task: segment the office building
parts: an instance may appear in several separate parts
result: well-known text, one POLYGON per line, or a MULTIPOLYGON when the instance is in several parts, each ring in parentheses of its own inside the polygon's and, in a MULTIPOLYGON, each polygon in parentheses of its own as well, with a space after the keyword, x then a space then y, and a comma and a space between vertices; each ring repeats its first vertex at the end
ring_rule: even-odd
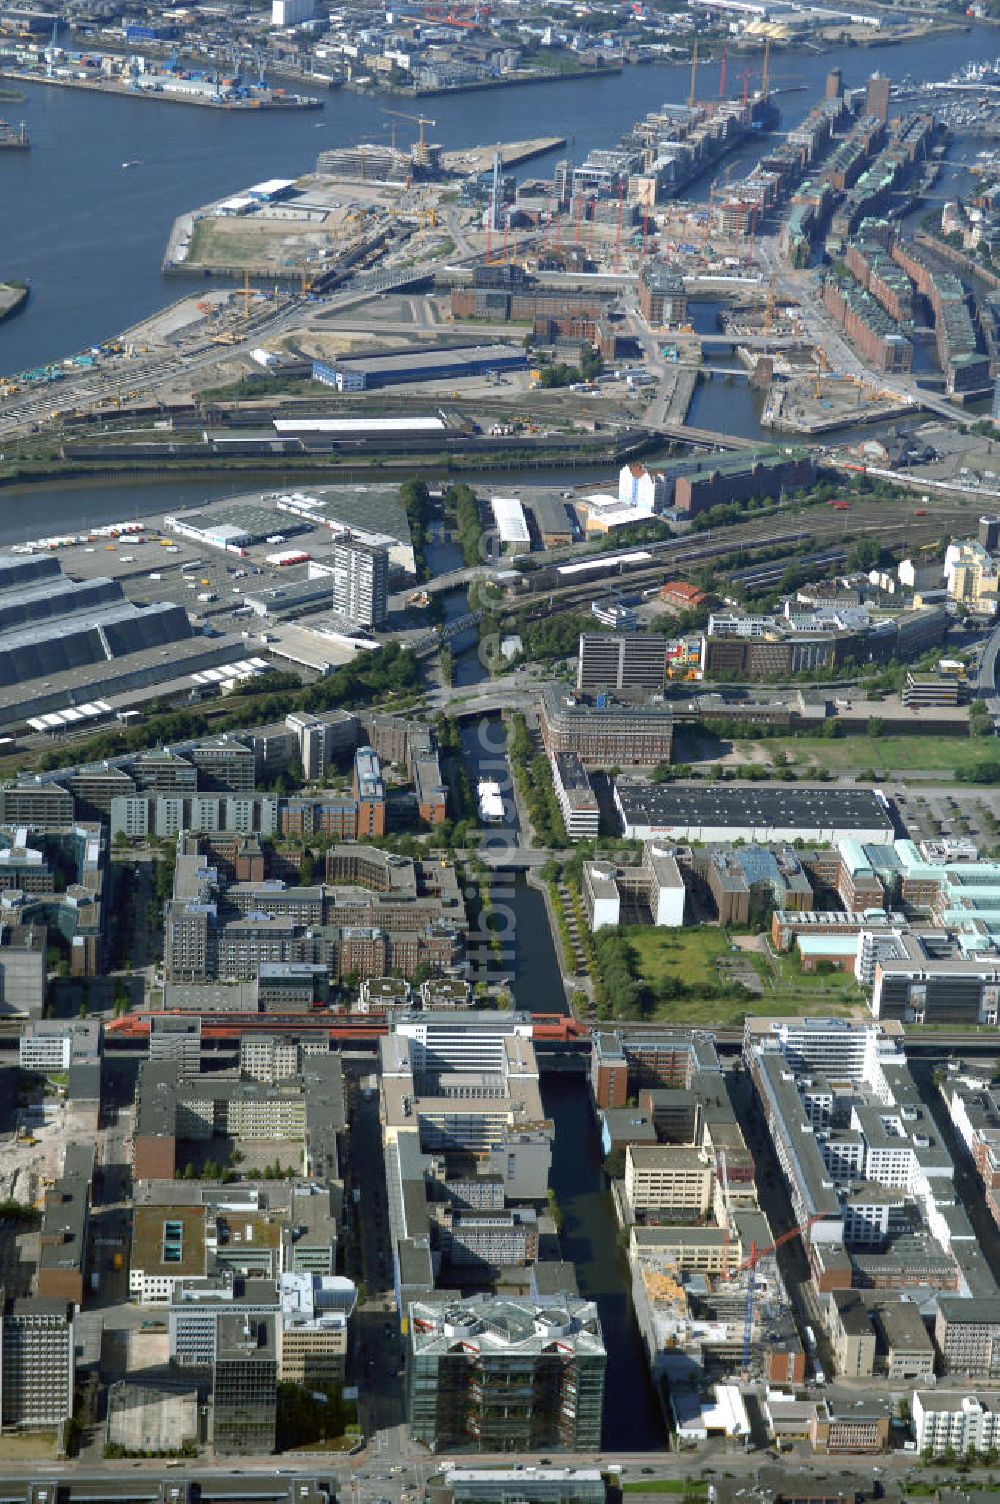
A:
POLYGON ((755 845, 736 847, 726 844, 698 848, 693 855, 691 866, 695 875, 704 881, 716 905, 719 923, 723 925, 747 926, 754 919, 777 906, 784 911, 811 910, 813 906, 813 889, 797 853, 789 845, 773 849, 755 845))
POLYGON ((357 822, 357 835, 363 840, 381 837, 385 834, 386 822, 386 793, 378 758, 372 747, 359 747, 355 755, 353 781, 353 791, 358 813, 357 822))
POLYGON ((218 1351, 219 1321, 226 1316, 242 1321, 262 1316, 275 1316, 280 1308, 275 1279, 236 1275, 229 1269, 198 1277, 184 1278, 176 1282, 170 1296, 167 1318, 170 1362, 182 1367, 210 1367, 215 1363, 218 1351))
POLYGON ((197 1014, 186 1016, 175 1014, 152 1013, 150 1017, 149 1058, 154 1061, 173 1061, 178 1063, 183 1075, 196 1075, 200 1072, 201 1050, 201 1016, 197 1014))
POLYGON ((640 276, 638 289, 640 309, 647 322, 654 327, 679 327, 687 322, 687 299, 683 278, 669 271, 662 265, 658 266, 647 261, 640 276))
MULTIPOLYGON (((299 1074, 273 1084, 221 1074, 196 1077, 184 1076, 177 1061, 149 1061, 141 1067, 137 1084, 133 1149, 133 1173, 136 1179, 172 1180, 176 1172, 178 1139, 205 1141, 217 1133, 233 1138, 289 1140, 302 1143, 303 1173, 321 1179, 336 1178, 338 1159, 337 1138, 346 1122, 340 1057, 335 1054, 305 1056, 299 1074)), ((179 1260, 161 1258, 164 1240, 162 1225, 158 1234, 154 1228, 147 1251, 154 1264, 166 1264, 165 1277, 179 1260)), ((142 1275, 133 1244, 133 1283, 142 1275)), ((162 1289, 160 1298, 169 1298, 169 1288, 162 1289)))
POLYGON ((599 806, 595 792, 579 755, 572 752, 550 755, 553 785, 568 837, 571 841, 596 838, 599 832, 599 806))
POLYGON ((943 1293, 938 1299, 934 1330, 934 1339, 944 1372, 994 1379, 1000 1376, 1000 1297, 970 1299, 943 1293))
POLYGON ((283 28, 297 26, 313 19, 315 11, 314 0, 272 0, 271 9, 271 27, 283 28))
POLYGON ((595 1451, 600 1449, 606 1356, 596 1305, 578 1298, 535 1303, 488 1296, 476 1296, 446 1304, 412 1303, 408 1312, 409 1421, 412 1435, 433 1453, 456 1449, 490 1452, 595 1451))
POLYGON ((275 1446, 278 1371, 277 1320, 274 1316, 245 1316, 225 1315, 219 1321, 212 1396, 213 1444, 215 1455, 237 1457, 270 1454, 275 1446))
POLYGON ((450 1496, 449 1504, 507 1504, 515 1497, 524 1504, 605 1504, 607 1493, 604 1478, 598 1468, 538 1467, 529 1465, 515 1469, 494 1467, 467 1468, 455 1466, 444 1471, 444 1486, 450 1496))
POLYGON ((83 1303, 85 1273, 89 1249, 90 1219, 90 1196, 95 1164, 95 1144, 91 1142, 69 1144, 66 1149, 62 1175, 47 1187, 40 1231, 36 1291, 40 1297, 53 1298, 78 1307, 83 1303))
POLYGON ((350 1280, 336 1275, 318 1276, 305 1273, 282 1274, 279 1284, 280 1315, 279 1328, 279 1377, 282 1382, 292 1382, 311 1390, 324 1390, 339 1386, 344 1378, 348 1338, 348 1323, 356 1305, 356 1288, 350 1280))
POLYGON ((583 902, 591 930, 636 923, 667 927, 680 927, 684 921, 686 889, 676 858, 671 851, 651 842, 644 845, 641 863, 624 867, 608 861, 585 862, 583 870, 583 902))
POLYGON ((431 1036, 421 1042, 406 1017, 393 1020, 393 1033, 380 1041, 380 1082, 383 1141, 387 1148, 398 1139, 412 1136, 421 1153, 476 1158, 477 1174, 501 1174, 507 1195, 518 1201, 544 1201, 547 1195, 553 1128, 541 1101, 538 1064, 532 1041, 518 1028, 507 1033, 480 1027, 481 1013, 470 1031, 461 1030, 465 1019, 446 1015, 446 1023, 431 1019, 431 1036))
POLYGON ((49 1298, 5 1298, 0 1291, 3 1309, 0 1325, 0 1424, 5 1429, 58 1428, 73 1412, 74 1384, 74 1324, 71 1309, 66 1301, 49 1298))
POLYGON ((579 638, 578 653, 577 688, 584 692, 642 689, 663 691, 666 673, 666 642, 659 633, 582 633, 579 638))
POLYGON ((377 630, 384 625, 388 612, 388 551, 385 545, 365 541, 346 532, 335 541, 333 549, 333 609, 353 625, 369 630, 377 630))
POLYGON ((592 1037, 591 1068, 591 1089, 597 1109, 625 1107, 628 1098, 643 1088, 674 1088, 689 1092, 697 1073, 719 1074, 721 1067, 712 1037, 705 1033, 680 1030, 632 1031, 620 1029, 599 1029, 592 1037))
POLYGON ((876 73, 868 80, 865 97, 865 115, 884 124, 888 123, 891 92, 891 80, 876 73))
POLYGON ((656 1212, 680 1221, 680 1214, 695 1221, 706 1216, 711 1208, 715 1169, 708 1156, 703 1150, 682 1146, 660 1144, 652 1146, 629 1144, 625 1156, 625 1193, 632 1213, 656 1212))
MULTIPOLYGON (((45 1006, 47 983, 47 931, 45 922, 17 922, 21 909, 14 908, 9 911, 12 918, 0 920, 0 1016, 27 1016, 39 1020, 45 1006)), ((45 918, 44 914, 39 914, 39 921, 45 918)))
POLYGON ((19 1044, 19 1064, 21 1069, 46 1074, 54 1072, 69 1073, 73 1064, 99 1062, 102 1049, 102 1029, 101 1020, 88 1019, 35 1019, 22 1025, 19 1044))
POLYGON ((608 768, 630 764, 648 766, 670 761, 673 735, 673 714, 670 707, 662 703, 635 705, 617 701, 609 694, 589 698, 578 694, 569 694, 558 685, 549 684, 542 691, 540 726, 543 741, 549 755, 574 752, 586 766, 608 768))

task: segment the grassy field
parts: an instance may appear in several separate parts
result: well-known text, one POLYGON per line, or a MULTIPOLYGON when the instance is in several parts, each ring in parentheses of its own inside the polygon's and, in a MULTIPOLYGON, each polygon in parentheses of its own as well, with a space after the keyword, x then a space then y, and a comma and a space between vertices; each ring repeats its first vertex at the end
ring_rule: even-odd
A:
POLYGON ((625 937, 633 952, 637 975, 650 988, 654 1003, 646 1017, 688 1027, 739 1026, 747 1015, 757 1013, 780 1016, 809 1015, 842 1015, 865 1007, 865 996, 852 977, 836 972, 826 975, 801 973, 796 955, 774 957, 758 952, 733 953, 727 933, 712 925, 680 930, 647 928, 627 930, 625 937), (734 989, 741 967, 752 971, 764 984, 760 996, 748 996, 734 989), (692 990, 677 998, 657 998, 658 985, 665 981, 677 981, 692 990))
POLYGON ((719 981, 717 959, 728 952, 729 942, 724 931, 712 925, 686 929, 638 928, 628 930, 627 938, 637 957, 639 970, 643 979, 653 985, 666 978, 673 978, 693 986, 717 985, 719 981))
POLYGON ((811 766, 837 773, 871 769, 882 770, 954 771, 976 765, 991 748, 985 738, 934 736, 873 737, 852 735, 836 739, 817 737, 776 738, 760 742, 742 741, 737 744, 741 753, 756 760, 770 759, 778 751, 784 752, 791 767, 800 773, 811 766))
POLYGON ((621 1489, 622 1493, 654 1493, 703 1498, 707 1497, 707 1481, 699 1479, 648 1479, 641 1481, 627 1482, 622 1484, 621 1489))
POLYGON ((324 248, 329 237, 315 225, 281 221, 264 222, 257 219, 203 218, 195 224, 187 259, 189 266, 221 266, 244 265, 251 267, 271 266, 276 268, 301 265, 309 252, 324 248))
POLYGON ((40 1431, 28 1433, 10 1433, 0 1436, 0 1461, 18 1462, 37 1459, 50 1459, 55 1456, 56 1434, 50 1431, 40 1431))

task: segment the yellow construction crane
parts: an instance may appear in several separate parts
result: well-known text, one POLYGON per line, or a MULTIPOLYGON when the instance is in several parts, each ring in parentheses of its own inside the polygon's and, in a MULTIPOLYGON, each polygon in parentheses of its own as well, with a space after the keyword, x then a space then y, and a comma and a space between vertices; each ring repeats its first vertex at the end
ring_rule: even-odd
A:
POLYGON ((415 116, 404 112, 389 110, 384 110, 385 115, 408 120, 419 125, 418 148, 422 152, 425 146, 424 126, 428 125, 435 126, 437 120, 421 115, 415 116))
POLYGON ((242 295, 243 303, 243 316, 245 320, 249 320, 251 294, 250 277, 249 270, 244 270, 242 295))

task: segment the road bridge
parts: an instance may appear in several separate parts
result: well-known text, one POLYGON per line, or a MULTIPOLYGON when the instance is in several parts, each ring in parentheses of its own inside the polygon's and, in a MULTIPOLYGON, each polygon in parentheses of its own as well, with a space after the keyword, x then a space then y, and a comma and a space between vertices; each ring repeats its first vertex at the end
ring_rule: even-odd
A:
POLYGON ((687 443, 697 448, 740 450, 750 450, 760 448, 763 441, 759 439, 750 439, 738 435, 724 434, 679 423, 664 422, 656 426, 661 435, 687 443))

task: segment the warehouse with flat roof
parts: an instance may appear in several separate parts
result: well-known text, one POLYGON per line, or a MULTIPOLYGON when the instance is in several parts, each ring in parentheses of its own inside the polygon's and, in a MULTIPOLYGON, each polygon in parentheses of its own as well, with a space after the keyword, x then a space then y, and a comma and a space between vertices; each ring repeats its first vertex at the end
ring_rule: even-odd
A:
POLYGON ((648 841, 659 836, 701 842, 745 840, 767 842, 803 840, 827 845, 852 836, 864 842, 890 842, 894 835, 892 812, 885 798, 873 791, 861 789, 789 786, 736 786, 708 787, 686 784, 658 785, 618 779, 613 794, 625 837, 648 841))
POLYGON ((363 391, 390 385, 481 376, 503 370, 524 370, 527 365, 526 351, 509 344, 482 345, 426 348, 342 359, 336 362, 313 361, 312 379, 341 391, 363 391))
POLYGON ((530 548, 530 536, 522 504, 516 497, 492 497, 490 503, 496 527, 502 545, 530 548))

